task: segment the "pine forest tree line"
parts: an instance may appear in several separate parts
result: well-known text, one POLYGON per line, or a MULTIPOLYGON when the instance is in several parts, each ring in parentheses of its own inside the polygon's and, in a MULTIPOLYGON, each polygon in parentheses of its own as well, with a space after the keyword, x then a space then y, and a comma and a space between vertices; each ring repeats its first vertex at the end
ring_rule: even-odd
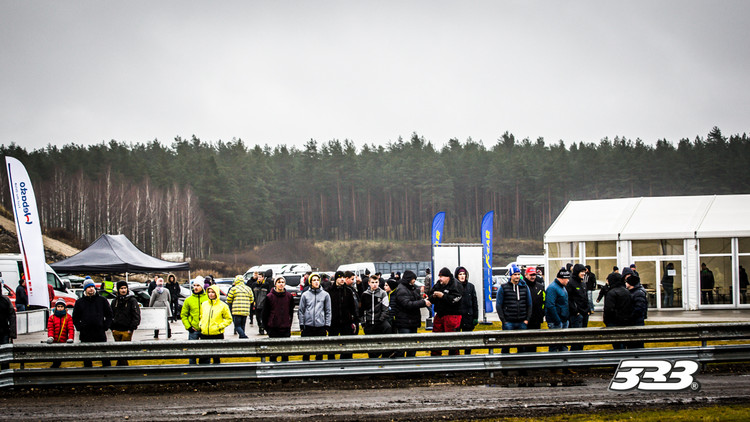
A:
MULTIPOLYGON (((518 139, 506 132, 490 148, 470 139, 463 142, 452 138, 440 149, 416 134, 384 146, 366 145, 358 150, 351 141, 307 142, 302 148, 246 146, 242 140, 207 142, 197 139, 175 139, 169 147, 157 142, 130 144, 114 141, 86 147, 72 144, 29 151, 14 144, 0 146, 2 153, 20 159, 31 175, 45 229, 63 229, 88 243, 104 233, 123 233, 145 252, 155 255, 169 251, 180 251, 191 257, 205 258, 216 252, 242 251, 264 241, 302 238, 322 240, 371 239, 428 240, 432 216, 439 211, 447 211, 445 231, 449 240, 475 241, 484 212, 495 209, 495 236, 506 238, 540 238, 569 200, 649 196, 750 193, 750 142, 746 134, 725 137, 715 126, 705 138, 684 139, 675 144, 660 139, 654 146, 618 137, 594 143, 548 144, 543 140, 518 139)), ((10 210, 7 174, 2 172, 1 203, 10 210)))

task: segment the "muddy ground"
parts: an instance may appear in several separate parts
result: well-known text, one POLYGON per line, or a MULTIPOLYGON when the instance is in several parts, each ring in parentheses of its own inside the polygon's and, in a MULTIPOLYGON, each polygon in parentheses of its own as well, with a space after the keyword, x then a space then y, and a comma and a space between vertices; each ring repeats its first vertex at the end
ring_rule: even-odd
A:
POLYGON ((497 372, 493 378, 485 373, 466 376, 438 375, 423 378, 383 377, 366 377, 342 380, 327 378, 268 381, 205 383, 6 390, 0 391, 0 420, 91 420, 114 419, 136 421, 201 420, 266 420, 281 421, 314 420, 340 421, 349 420, 447 420, 508 417, 515 416, 534 417, 575 413, 593 413, 646 409, 698 407, 719 404, 750 403, 750 365, 723 365, 719 367, 710 367, 695 377, 701 384, 701 390, 672 393, 631 391, 624 393, 611 392, 607 388, 615 369, 591 370, 560 375, 546 371, 530 371, 525 375, 516 373, 504 374, 497 372))

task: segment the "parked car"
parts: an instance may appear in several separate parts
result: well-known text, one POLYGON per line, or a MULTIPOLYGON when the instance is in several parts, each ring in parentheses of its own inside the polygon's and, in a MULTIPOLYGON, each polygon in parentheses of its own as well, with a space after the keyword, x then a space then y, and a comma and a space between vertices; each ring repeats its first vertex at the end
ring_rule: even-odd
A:
POLYGON ((286 279, 286 284, 285 288, 292 296, 294 300, 295 305, 299 305, 300 299, 301 298, 300 285, 301 280, 304 274, 285 274, 282 276, 286 279))
POLYGON ((16 299, 15 292, 11 288, 4 284, 3 285, 4 290, 3 294, 10 299, 11 303, 15 309, 15 303, 16 299))

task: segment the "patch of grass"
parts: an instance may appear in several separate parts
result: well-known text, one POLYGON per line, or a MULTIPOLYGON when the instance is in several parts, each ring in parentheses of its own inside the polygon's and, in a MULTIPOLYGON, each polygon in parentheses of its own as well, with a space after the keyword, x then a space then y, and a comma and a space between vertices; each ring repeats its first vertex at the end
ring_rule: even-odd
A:
POLYGON ((685 421, 702 421, 706 422, 713 421, 745 421, 750 420, 750 405, 737 405, 715 406, 687 409, 674 409, 643 410, 624 412, 607 412, 596 414, 582 414, 562 415, 528 418, 518 418, 488 419, 484 421, 498 421, 517 422, 540 421, 590 422, 605 421, 609 422, 630 421, 636 420, 640 422, 685 421))

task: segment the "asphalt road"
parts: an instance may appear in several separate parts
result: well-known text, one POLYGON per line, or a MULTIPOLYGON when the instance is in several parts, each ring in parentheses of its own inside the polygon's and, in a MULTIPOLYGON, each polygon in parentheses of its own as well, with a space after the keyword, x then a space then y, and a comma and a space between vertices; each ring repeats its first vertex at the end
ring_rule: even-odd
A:
POLYGON ((317 420, 337 421, 350 420, 447 420, 519 416, 530 417, 576 413, 592 413, 653 408, 657 409, 699 407, 717 404, 750 403, 750 366, 734 365, 699 373, 695 378, 702 385, 699 391, 669 392, 614 392, 607 389, 614 369, 561 375, 542 370, 523 376, 516 374, 498 375, 493 378, 486 374, 466 377, 451 376, 405 379, 398 378, 337 380, 331 379, 300 379, 283 382, 201 383, 161 386, 96 387, 68 389, 0 391, 1 420, 38 420, 75 421, 111 419, 137 421, 208 420, 272 420, 276 421, 317 420))

